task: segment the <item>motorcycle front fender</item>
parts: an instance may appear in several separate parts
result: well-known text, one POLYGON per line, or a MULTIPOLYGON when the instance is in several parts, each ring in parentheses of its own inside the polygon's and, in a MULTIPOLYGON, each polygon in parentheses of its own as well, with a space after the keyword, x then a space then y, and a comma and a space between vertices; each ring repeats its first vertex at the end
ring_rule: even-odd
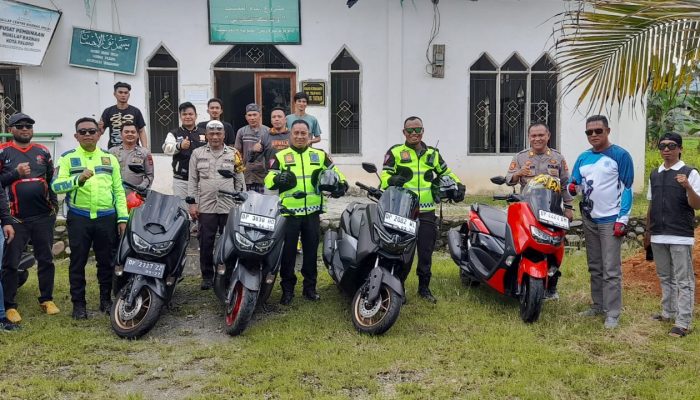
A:
POLYGON ((546 259, 538 262, 531 261, 525 257, 523 257, 520 262, 518 270, 518 285, 522 284, 523 275, 527 275, 533 278, 542 279, 546 279, 548 272, 548 264, 546 259))
POLYGON ((373 302, 378 298, 382 283, 386 285, 396 292, 399 296, 403 297, 404 293, 403 286, 398 278, 391 274, 391 272, 384 268, 379 266, 377 266, 370 271, 369 280, 369 288, 367 301, 373 302))
POLYGON ((239 281, 248 289, 252 291, 258 291, 260 288, 262 276, 262 272, 260 270, 252 271, 247 268, 239 262, 236 268, 233 269, 231 276, 230 282, 232 285, 239 281))
POLYGON ((141 275, 134 275, 126 285, 132 285, 125 299, 127 306, 131 307, 135 298, 144 286, 148 287, 159 297, 164 300, 166 299, 166 288, 163 280, 141 275))

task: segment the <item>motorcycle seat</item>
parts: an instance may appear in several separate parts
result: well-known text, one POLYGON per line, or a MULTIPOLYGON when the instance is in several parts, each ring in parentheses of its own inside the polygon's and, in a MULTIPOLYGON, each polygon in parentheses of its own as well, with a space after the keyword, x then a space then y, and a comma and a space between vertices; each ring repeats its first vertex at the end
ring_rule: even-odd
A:
POLYGON ((505 238, 507 221, 507 215, 504 210, 481 204, 478 208, 478 215, 491 233, 495 236, 501 238, 505 238))

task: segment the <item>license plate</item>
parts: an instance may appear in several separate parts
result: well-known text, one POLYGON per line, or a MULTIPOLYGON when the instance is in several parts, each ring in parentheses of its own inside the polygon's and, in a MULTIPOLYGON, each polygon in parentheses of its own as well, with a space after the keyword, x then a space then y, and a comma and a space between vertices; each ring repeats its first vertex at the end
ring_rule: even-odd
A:
POLYGON ((417 226, 416 222, 410 219, 393 214, 389 213, 385 213, 383 222, 385 226, 405 232, 411 234, 415 235, 417 226))
POLYGON ((165 271, 166 265, 162 263, 157 263, 145 261, 127 257, 124 267, 124 271, 127 272, 146 276, 158 278, 162 278, 165 271))
POLYGON ((569 220, 564 216, 542 210, 539 210, 539 220, 544 223, 548 224, 564 229, 569 229, 569 220))
POLYGON ((268 231, 274 231, 276 223, 276 219, 263 216, 247 213, 241 213, 240 220, 241 225, 268 231))

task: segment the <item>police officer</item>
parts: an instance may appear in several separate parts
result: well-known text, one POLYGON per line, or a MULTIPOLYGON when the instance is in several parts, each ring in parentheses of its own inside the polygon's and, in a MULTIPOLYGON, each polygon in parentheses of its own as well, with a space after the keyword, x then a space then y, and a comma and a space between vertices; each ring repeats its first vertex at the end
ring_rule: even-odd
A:
MULTIPOLYGON (((569 178, 569 170, 565 159, 557 150, 549 148, 550 131, 544 123, 537 122, 530 125, 528 129, 528 136, 530 147, 516 154, 513 158, 506 176, 507 184, 513 186, 520 183, 521 191, 534 176, 545 174, 559 178, 562 186, 565 187, 569 178)), ((548 286, 545 292, 545 299, 558 299, 557 282, 561 274, 558 270, 555 275, 548 280, 548 286)), ((573 197, 564 189, 562 195, 564 206, 564 214, 569 220, 573 220, 573 197)))
MULTIPOLYGON (((154 176, 154 171, 152 155, 148 149, 138 145, 138 132, 134 123, 130 121, 122 123, 121 135, 122 143, 108 150, 119 161, 121 176, 124 181, 141 189, 149 188, 153 182, 154 176), (137 166, 141 167, 141 172, 136 172, 131 170, 130 166, 137 166)), ((128 194, 132 189, 125 189, 128 194)))
POLYGON ((294 272, 296 245, 300 232, 303 252, 303 262, 301 272, 304 278, 302 295, 308 300, 315 301, 321 299, 316 290, 317 270, 317 252, 320 236, 320 215, 323 211, 323 197, 316 189, 318 178, 321 171, 331 169, 337 173, 339 181, 337 188, 331 195, 336 198, 344 195, 348 187, 344 177, 334 165, 330 157, 322 150, 310 147, 309 127, 307 121, 299 120, 293 123, 290 147, 277 152, 271 161, 269 171, 265 178, 265 184, 268 189, 279 190, 282 206, 294 213, 286 216, 285 241, 280 272, 282 292, 281 304, 286 305, 291 303, 297 278, 294 272), (298 198, 293 197, 296 193, 298 198))
POLYGON ((111 264, 112 249, 117 238, 117 228, 120 234, 124 233, 128 217, 125 197, 118 160, 112 155, 96 146, 101 135, 97 122, 93 118, 83 117, 75 123, 76 132, 74 136, 80 144, 77 148, 66 152, 58 159, 56 176, 51 185, 55 193, 65 193, 69 209, 66 221, 70 248, 69 280, 74 319, 87 319, 85 292, 85 268, 91 246, 94 251, 97 264, 97 275, 100 292, 100 311, 108 312, 111 306, 112 269, 111 264))
POLYGON ((245 185, 243 172, 243 165, 239 152, 233 148, 225 145, 225 126, 221 121, 211 120, 206 125, 206 134, 207 144, 194 150, 190 159, 187 201, 191 218, 199 221, 200 268, 202 277, 201 290, 208 290, 213 286, 214 270, 213 258, 214 244, 217 231, 222 234, 230 209, 235 206, 233 200, 227 196, 219 196, 218 190, 237 191, 245 191, 245 185), (234 178, 222 175, 220 171, 228 171, 234 178))
MULTIPOLYGON (((454 201, 459 202, 464 200, 465 188, 457 177, 450 170, 436 148, 427 146, 422 140, 424 132, 423 121, 418 117, 412 116, 405 119, 403 132, 405 139, 405 143, 395 145, 387 151, 381 176, 382 188, 390 186, 405 187, 418 195, 420 204, 419 225, 417 240, 418 266, 416 271, 419 281, 418 295, 433 303, 437 301, 430 291, 429 286, 431 275, 431 259, 437 237, 437 231, 435 211, 435 200, 432 189, 433 185, 443 176, 450 176, 457 184, 458 189, 454 201)), ((403 279, 407 277, 409 270, 403 279)))

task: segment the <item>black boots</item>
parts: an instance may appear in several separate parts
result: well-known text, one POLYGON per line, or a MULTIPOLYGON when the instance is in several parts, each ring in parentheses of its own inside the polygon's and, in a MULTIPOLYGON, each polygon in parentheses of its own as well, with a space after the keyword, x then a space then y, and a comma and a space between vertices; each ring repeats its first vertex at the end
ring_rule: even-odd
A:
POLYGON ((86 303, 73 303, 73 305, 72 318, 76 320, 84 320, 88 318, 86 307, 86 303))

